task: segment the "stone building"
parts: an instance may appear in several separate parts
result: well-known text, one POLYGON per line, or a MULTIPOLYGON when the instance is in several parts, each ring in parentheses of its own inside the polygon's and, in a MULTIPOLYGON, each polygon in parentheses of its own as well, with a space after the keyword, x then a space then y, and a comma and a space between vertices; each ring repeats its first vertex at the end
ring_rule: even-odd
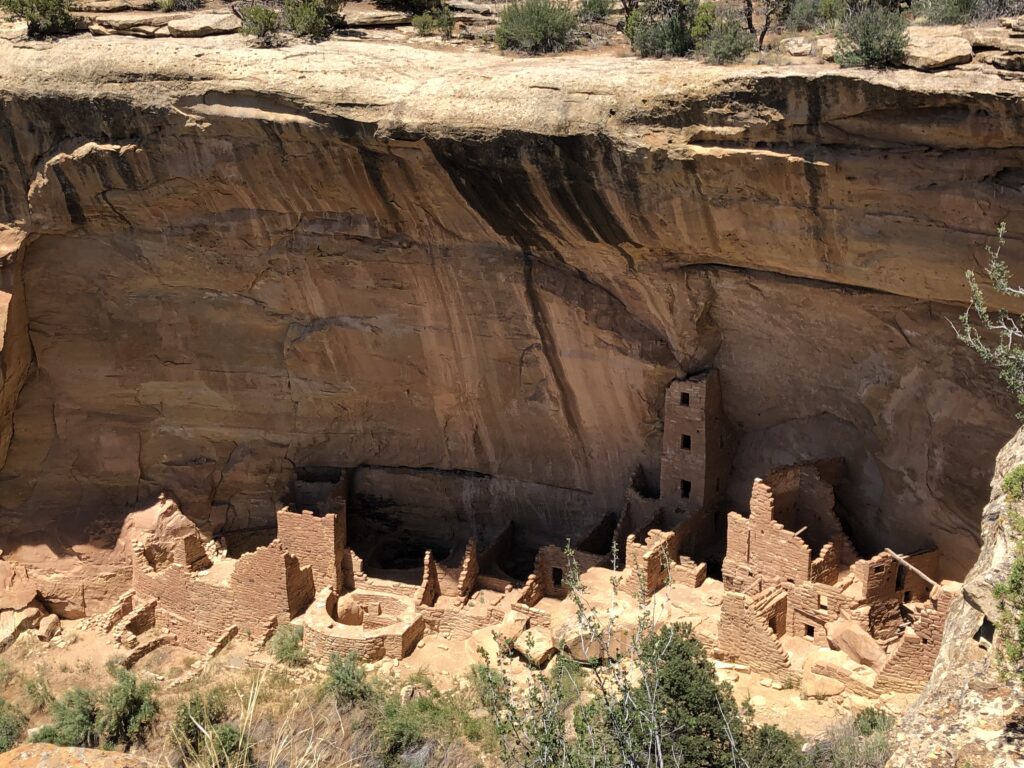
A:
POLYGON ((863 560, 841 526, 834 489, 844 472, 843 460, 833 459, 780 468, 752 486, 749 517, 729 512, 726 555, 723 565, 723 580, 726 588, 719 628, 718 649, 723 656, 743 662, 766 674, 785 675, 794 656, 809 650, 794 644, 844 652, 853 662, 852 668, 842 663, 823 663, 821 653, 806 672, 855 680, 868 693, 917 691, 926 682, 937 653, 943 618, 958 585, 940 582, 940 554, 933 549, 901 556, 888 551, 863 560))

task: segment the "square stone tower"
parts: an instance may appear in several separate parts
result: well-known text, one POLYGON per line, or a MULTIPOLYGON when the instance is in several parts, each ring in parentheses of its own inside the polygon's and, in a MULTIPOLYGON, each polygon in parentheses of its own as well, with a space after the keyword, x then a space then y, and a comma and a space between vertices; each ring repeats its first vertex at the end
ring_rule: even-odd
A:
POLYGON ((712 511, 724 495, 731 466, 731 450, 722 408, 722 397, 717 369, 712 369, 671 383, 666 390, 661 465, 661 501, 668 508, 674 508, 684 512, 697 511, 712 511))

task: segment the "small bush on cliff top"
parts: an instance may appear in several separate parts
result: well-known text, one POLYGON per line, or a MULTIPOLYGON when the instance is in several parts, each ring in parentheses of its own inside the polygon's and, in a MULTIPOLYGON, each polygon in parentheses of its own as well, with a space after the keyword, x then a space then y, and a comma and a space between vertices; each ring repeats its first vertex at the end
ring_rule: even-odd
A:
POLYGON ((315 40, 325 38, 336 25, 338 21, 337 9, 338 5, 330 0, 284 0, 283 22, 285 26, 299 36, 308 37, 315 40))
POLYGON ((69 0, 0 0, 0 10, 27 21, 29 37, 40 37, 70 33, 74 31, 74 20, 69 11, 69 0))
POLYGON ((724 64, 738 61, 753 49, 753 37, 738 19, 725 17, 715 20, 705 38, 701 41, 700 50, 709 61, 716 64, 724 64))
POLYGON ((158 9, 164 12, 173 12, 199 9, 202 5, 204 0, 157 0, 158 9))
POLYGON ((274 9, 261 5, 254 4, 237 7, 237 12, 242 22, 241 33, 248 36, 254 36, 260 44, 269 44, 274 34, 280 28, 280 22, 278 14, 274 9))
POLYGON ((284 624, 275 631, 268 644, 269 651, 278 662, 291 666, 301 666, 307 662, 307 655, 302 647, 303 627, 292 624, 284 624))
POLYGON ((414 16, 412 20, 412 25, 422 37, 436 33, 444 39, 451 39, 454 30, 455 22, 454 16, 447 4, 442 4, 422 14, 414 16))
POLYGON ((0 698, 0 752, 7 751, 20 742, 24 735, 27 722, 27 717, 20 711, 0 698))
POLYGON ((585 22, 591 22, 603 20, 609 16, 613 9, 614 5, 613 0, 581 0, 577 10, 577 15, 580 21, 585 22))
POLYGON ((906 61, 909 39, 907 33, 907 23, 901 12, 878 5, 872 5, 851 12, 842 25, 837 36, 836 62, 845 67, 865 67, 879 69, 900 66, 906 61))
POLYGON ((892 716, 875 709, 869 709, 828 729, 821 739, 814 743, 807 754, 808 764, 811 768, 883 768, 893 751, 891 733, 895 720, 892 716))
POLYGON ((502 12, 496 32, 496 41, 500 48, 507 50, 515 50, 536 54, 562 51, 572 46, 578 23, 577 17, 564 0, 513 0, 502 12))
POLYGON ((693 0, 642 0, 628 18, 623 32, 629 38, 632 50, 642 57, 660 57, 683 56, 690 52, 694 47, 693 25, 697 14, 697 3, 693 0))

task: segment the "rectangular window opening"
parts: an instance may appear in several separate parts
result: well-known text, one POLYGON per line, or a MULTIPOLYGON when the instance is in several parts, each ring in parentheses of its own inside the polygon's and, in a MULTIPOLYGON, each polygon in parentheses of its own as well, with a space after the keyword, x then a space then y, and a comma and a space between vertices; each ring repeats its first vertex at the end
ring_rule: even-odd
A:
POLYGON ((819 609, 824 610, 828 610, 828 599, 826 595, 820 594, 818 596, 818 605, 819 609))
POLYGON ((680 485, 680 491, 682 498, 689 498, 691 493, 691 482, 687 480, 681 480, 680 485))
POLYGON ((879 564, 872 567, 872 573, 877 575, 883 573, 885 569, 885 564, 879 564))
POLYGON ((805 638, 813 639, 815 635, 815 629, 813 625, 809 625, 805 624, 805 638))
POLYGON ((906 590, 903 594, 903 602, 905 603, 910 602, 911 598, 911 592, 906 590))
POLYGON ((690 395, 687 391, 680 394, 680 405, 689 407, 690 403, 690 395))
POLYGON ((692 441, 691 436, 684 434, 681 438, 681 448, 685 450, 691 450, 692 441))
POLYGON ((563 569, 556 567, 552 567, 552 580, 554 587, 561 587, 563 582, 563 569))

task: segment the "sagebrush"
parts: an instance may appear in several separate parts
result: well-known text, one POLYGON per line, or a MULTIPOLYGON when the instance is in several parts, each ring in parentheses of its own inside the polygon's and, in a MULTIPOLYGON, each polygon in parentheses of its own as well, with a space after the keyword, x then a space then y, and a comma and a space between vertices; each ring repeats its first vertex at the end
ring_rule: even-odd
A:
POLYGON ((496 41, 500 48, 535 54, 563 51, 574 45, 578 26, 578 17, 564 0, 514 0, 502 11, 496 31, 496 41))
POLYGON ((69 0, 0 0, 0 10, 26 21, 28 25, 28 34, 32 37, 41 37, 72 33, 75 28, 75 22, 70 13, 69 0))
POLYGON ((881 5, 873 4, 850 12, 838 31, 835 61, 844 67, 863 67, 879 69, 901 66, 906 62, 909 40, 907 29, 907 21, 899 10, 893 10, 881 5))

